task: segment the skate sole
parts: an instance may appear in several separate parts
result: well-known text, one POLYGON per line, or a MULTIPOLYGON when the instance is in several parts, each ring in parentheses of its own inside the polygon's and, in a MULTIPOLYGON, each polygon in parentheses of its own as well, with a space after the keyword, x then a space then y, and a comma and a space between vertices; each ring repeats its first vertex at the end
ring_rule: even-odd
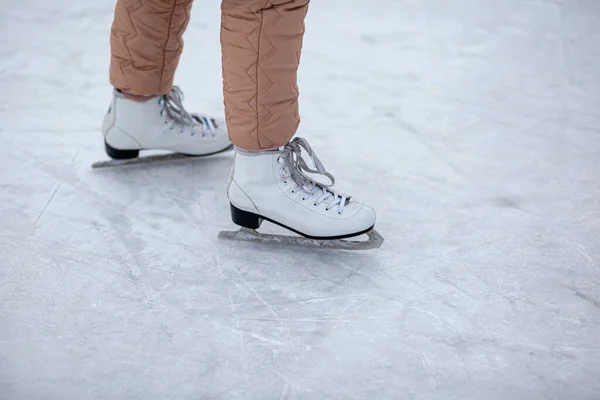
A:
POLYGON ((97 169, 97 168, 116 167, 130 165, 138 165, 180 160, 187 159, 202 158, 222 153, 233 149, 233 144, 221 150, 207 154, 199 155, 180 153, 172 153, 148 156, 144 157, 139 157, 139 152, 146 149, 134 150, 118 150, 105 143, 105 147, 107 155, 112 158, 111 160, 99 161, 92 164, 92 168, 97 169))
POLYGON ((274 220, 263 216, 239 209, 230 203, 231 214, 233 222, 237 225, 251 230, 255 230, 259 228, 263 220, 265 220, 291 231, 307 239, 322 241, 331 240, 338 240, 350 238, 362 235, 374 229, 374 225, 364 230, 357 232, 343 235, 333 236, 327 236, 321 237, 308 235, 274 220))

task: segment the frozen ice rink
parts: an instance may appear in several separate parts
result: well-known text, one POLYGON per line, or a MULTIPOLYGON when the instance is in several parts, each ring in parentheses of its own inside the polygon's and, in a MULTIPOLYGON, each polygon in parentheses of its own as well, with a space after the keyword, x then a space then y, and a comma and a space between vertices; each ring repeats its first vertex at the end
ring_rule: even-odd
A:
MULTIPOLYGON (((218 241, 217 232, 232 228, 225 192, 232 152, 205 159, 92 171, 91 163, 106 159, 99 127, 111 95, 107 79, 112 0, 1 0, 0 19, 0 400, 130 399, 259 399, 600 400, 600 0, 314 0, 309 13, 300 76, 302 124, 298 135, 306 137, 344 190, 364 198, 378 211, 377 229, 387 240, 379 250, 358 252, 288 248, 218 241)), ((219 0, 196 1, 176 82, 184 88, 188 109, 222 115, 219 0)))

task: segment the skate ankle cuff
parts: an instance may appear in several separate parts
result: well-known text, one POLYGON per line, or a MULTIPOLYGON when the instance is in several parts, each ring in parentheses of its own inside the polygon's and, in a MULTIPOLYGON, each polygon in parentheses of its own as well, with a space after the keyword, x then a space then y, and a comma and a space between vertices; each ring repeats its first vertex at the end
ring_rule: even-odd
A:
POLYGON ((236 153, 245 156, 254 156, 267 155, 271 155, 280 151, 279 148, 272 149, 266 150, 248 150, 242 149, 234 145, 234 149, 236 153))

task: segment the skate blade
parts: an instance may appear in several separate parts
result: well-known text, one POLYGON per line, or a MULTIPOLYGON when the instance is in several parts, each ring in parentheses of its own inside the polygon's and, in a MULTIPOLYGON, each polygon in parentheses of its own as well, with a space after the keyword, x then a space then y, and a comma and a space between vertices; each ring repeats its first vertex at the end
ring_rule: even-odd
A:
POLYGON ((193 160, 218 154, 232 149, 234 146, 230 146, 222 150, 214 153, 203 155, 188 155, 180 153, 173 153, 161 154, 131 158, 133 159, 120 160, 112 159, 93 163, 91 167, 94 169, 117 167, 132 165, 142 165, 160 163, 164 163, 185 160, 193 160))
POLYGON ((382 246, 384 240, 382 236, 374 229, 366 233, 368 240, 362 241, 346 239, 322 240, 310 239, 302 237, 291 236, 272 234, 263 234, 247 228, 242 228, 237 231, 221 231, 217 237, 223 240, 251 242, 272 245, 295 246, 300 247, 345 250, 363 250, 376 249, 382 246))

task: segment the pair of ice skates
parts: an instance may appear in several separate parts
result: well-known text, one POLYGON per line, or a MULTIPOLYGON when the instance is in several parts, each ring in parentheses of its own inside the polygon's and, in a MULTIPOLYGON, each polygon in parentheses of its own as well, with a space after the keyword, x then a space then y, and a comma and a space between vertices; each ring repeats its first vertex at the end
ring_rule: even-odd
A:
MULTIPOLYGON (((335 182, 334 177, 328 173, 305 139, 295 138, 290 143, 275 150, 263 151, 245 151, 237 148, 227 193, 230 203, 233 222, 243 228, 237 232, 221 232, 219 237, 223 239, 258 241, 283 244, 296 244, 326 248, 363 249, 379 247, 383 240, 373 229, 376 219, 374 210, 354 197, 339 193, 332 188, 335 182), (299 234, 304 237, 259 234, 255 230, 259 228, 264 219, 299 234), (368 234, 368 241, 345 241, 340 239, 368 234), (316 181, 307 174, 317 175, 330 181, 326 183, 316 181), (311 160, 308 164, 305 155, 311 160)), ((228 138, 224 122, 187 112, 182 103, 182 92, 177 86, 168 95, 157 97, 144 102, 137 102, 128 99, 116 91, 104 119, 102 128, 107 154, 113 159, 122 161, 95 164, 96 167, 127 163, 137 158, 141 149, 161 149, 192 156, 202 156, 222 152, 233 147, 228 138)))

